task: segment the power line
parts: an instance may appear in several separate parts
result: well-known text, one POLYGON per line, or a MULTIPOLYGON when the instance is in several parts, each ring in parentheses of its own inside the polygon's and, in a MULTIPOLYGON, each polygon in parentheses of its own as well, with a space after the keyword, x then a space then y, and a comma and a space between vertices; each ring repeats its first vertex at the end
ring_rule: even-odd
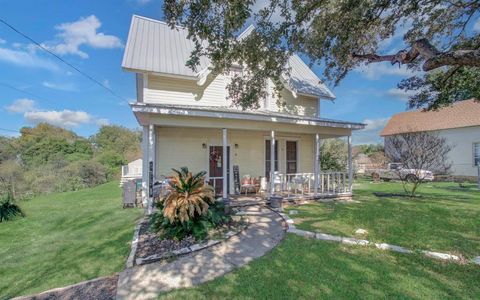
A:
POLYGON ((40 97, 37 95, 27 91, 21 89, 11 85, 1 82, 0 81, 0 85, 11 89, 25 94, 33 97, 37 99, 47 101, 47 100, 42 97, 40 97))
POLYGON ((111 89, 105 86, 104 84, 97 80, 93 77, 85 72, 79 69, 56 54, 39 43, 32 38, 27 35, 14 27, 14 26, 8 23, 0 17, 0 22, 7 26, 8 27, 15 32, 22 36, 36 45, 36 46, 50 54, 68 66, 76 71, 96 84, 100 86, 106 90, 114 96, 122 100, 122 101, 127 100, 116 93, 111 89))

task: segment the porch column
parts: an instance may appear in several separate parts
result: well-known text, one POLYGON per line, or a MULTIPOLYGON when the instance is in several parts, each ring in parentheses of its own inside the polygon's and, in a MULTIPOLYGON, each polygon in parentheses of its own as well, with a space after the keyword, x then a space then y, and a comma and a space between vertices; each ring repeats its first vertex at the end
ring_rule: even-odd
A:
POLYGON ((270 152, 270 197, 273 197, 275 192, 274 182, 275 162, 276 157, 275 156, 275 142, 276 144, 275 137, 275 132, 273 129, 271 132, 270 152))
POLYGON ((227 188, 228 190, 227 179, 228 181, 227 170, 228 155, 227 150, 227 129, 223 127, 222 131, 223 139, 223 145, 222 143, 223 149, 223 156, 222 163, 223 171, 222 169, 223 174, 223 178, 222 197, 226 207, 229 203, 227 188))
POLYGON ((315 133, 315 139, 314 168, 314 197, 317 197, 318 193, 319 179, 319 171, 320 147, 320 140, 318 132, 316 135, 315 133))
POLYGON ((153 124, 150 124, 148 128, 148 197, 147 214, 151 214, 153 210, 153 195, 154 173, 155 167, 154 163, 155 151, 155 128, 153 124))
POLYGON ((352 145, 351 136, 350 134, 347 138, 348 142, 348 190, 351 194, 352 190, 353 173, 352 162, 352 145))
POLYGON ((147 126, 143 126, 142 141, 142 196, 142 202, 144 206, 144 207, 148 207, 149 203, 148 190, 149 185, 148 182, 148 153, 149 153, 148 149, 149 131, 149 127, 147 126))

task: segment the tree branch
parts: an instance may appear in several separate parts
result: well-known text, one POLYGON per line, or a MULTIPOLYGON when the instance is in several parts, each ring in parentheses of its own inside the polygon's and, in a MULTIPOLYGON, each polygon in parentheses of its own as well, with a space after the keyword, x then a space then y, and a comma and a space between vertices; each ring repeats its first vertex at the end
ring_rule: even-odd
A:
POLYGON ((369 63, 376 62, 389 61, 393 64, 408 64, 413 62, 418 56, 422 57, 425 61, 422 67, 424 71, 429 71, 444 66, 471 66, 480 67, 480 50, 459 50, 443 52, 438 51, 427 39, 421 39, 412 43, 412 48, 408 51, 404 49, 399 51, 393 55, 361 54, 353 53, 353 57, 361 60, 365 60, 369 63))

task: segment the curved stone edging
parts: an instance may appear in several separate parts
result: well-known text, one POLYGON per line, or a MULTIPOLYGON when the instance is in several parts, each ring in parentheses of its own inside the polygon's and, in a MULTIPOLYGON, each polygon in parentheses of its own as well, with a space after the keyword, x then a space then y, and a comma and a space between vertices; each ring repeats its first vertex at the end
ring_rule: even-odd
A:
MULTIPOLYGON (((459 256, 446 253, 424 250, 414 251, 400 246, 384 243, 374 243, 367 240, 332 235, 319 232, 315 232, 302 230, 296 228, 293 220, 286 214, 282 212, 277 212, 284 220, 288 227, 287 232, 309 238, 315 238, 319 240, 339 242, 341 243, 353 245, 369 246, 370 245, 382 250, 388 250, 396 252, 409 254, 419 252, 423 254, 428 257, 443 260, 457 261, 458 262, 462 260, 459 256)), ((480 256, 478 256, 467 262, 475 264, 480 265, 480 256)))
POLYGON ((134 263, 134 259, 136 254, 137 248, 138 246, 139 234, 141 227, 141 226, 145 219, 145 216, 143 216, 138 222, 135 228, 131 246, 131 250, 126 263, 126 268, 133 267, 134 263))
MULTIPOLYGON (((227 240, 236 235, 240 233, 248 227, 248 222, 237 231, 228 231, 223 235, 223 239, 217 240, 208 240, 198 243, 176 250, 159 254, 154 254, 149 256, 145 258, 138 258, 134 260, 135 265, 140 265, 147 264, 159 261, 164 259, 168 259, 177 257, 181 255, 185 255, 194 252, 207 248, 211 247, 227 240)), ((129 266, 133 268, 133 265, 129 266)))

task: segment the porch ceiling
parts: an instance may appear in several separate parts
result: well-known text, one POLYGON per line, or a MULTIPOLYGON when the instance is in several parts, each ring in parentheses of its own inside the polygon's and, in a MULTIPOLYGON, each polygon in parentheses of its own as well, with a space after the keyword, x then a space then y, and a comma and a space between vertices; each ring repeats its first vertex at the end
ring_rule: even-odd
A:
POLYGON ((189 127, 221 128, 251 130, 273 130, 296 133, 317 133, 335 136, 341 136, 350 135, 351 131, 365 128, 365 124, 318 118, 306 117, 266 111, 241 111, 230 108, 222 107, 211 107, 172 105, 159 104, 131 103, 131 107, 140 125, 147 125, 152 124, 162 126, 189 127))

